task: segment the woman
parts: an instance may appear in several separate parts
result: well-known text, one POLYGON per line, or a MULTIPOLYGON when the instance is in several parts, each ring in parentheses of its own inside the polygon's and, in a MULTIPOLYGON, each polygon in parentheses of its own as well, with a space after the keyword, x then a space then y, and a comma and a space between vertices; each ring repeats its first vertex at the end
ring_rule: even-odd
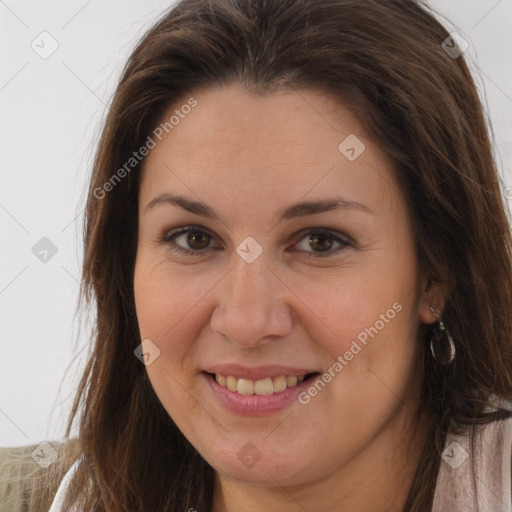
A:
POLYGON ((97 304, 97 325, 92 354, 78 392, 66 435, 81 408, 78 458, 61 484, 51 510, 137 511, 328 510, 374 511, 511 510, 511 457, 512 297, 511 236, 484 117, 475 86, 455 40, 424 7, 412 0, 216 0, 184 0, 171 9, 144 37, 128 61, 113 100, 95 160, 86 212, 83 296, 97 304))

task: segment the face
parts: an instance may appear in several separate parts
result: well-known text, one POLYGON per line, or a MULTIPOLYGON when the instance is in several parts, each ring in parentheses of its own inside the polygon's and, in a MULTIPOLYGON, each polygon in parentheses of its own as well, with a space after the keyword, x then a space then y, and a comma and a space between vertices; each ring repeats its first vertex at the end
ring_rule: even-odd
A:
MULTIPOLYGON (((434 322, 417 267, 409 213, 396 183, 392 163, 367 134, 358 119, 342 105, 316 91, 282 92, 259 98, 235 84, 191 94, 198 104, 162 135, 145 160, 140 189, 138 246, 134 277, 135 302, 141 337, 150 356, 146 368, 155 393, 180 430, 219 474, 229 474, 241 480, 271 484, 278 478, 281 485, 299 485, 340 471, 382 440, 400 439, 405 419, 418 401, 418 329, 421 322, 434 322)), ((167 121, 189 98, 163 116, 167 121)))

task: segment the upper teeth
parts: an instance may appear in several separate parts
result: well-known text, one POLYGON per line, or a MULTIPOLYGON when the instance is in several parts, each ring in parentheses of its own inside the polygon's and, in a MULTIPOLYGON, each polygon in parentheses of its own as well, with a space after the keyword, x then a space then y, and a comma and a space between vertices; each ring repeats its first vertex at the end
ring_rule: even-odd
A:
POLYGON ((294 376, 279 376, 271 378, 270 377, 256 381, 248 379, 238 378, 231 376, 226 376, 219 374, 215 374, 215 378, 216 382, 230 391, 248 395, 256 394, 257 395, 267 395, 283 391, 288 387, 296 386, 298 382, 302 382, 306 375, 294 376))

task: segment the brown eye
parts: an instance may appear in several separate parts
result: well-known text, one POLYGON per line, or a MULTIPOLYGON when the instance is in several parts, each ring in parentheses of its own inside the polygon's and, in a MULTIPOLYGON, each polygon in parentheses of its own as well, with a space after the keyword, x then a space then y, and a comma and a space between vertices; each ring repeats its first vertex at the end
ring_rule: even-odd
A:
POLYGON ((171 250, 180 253, 188 255, 200 255, 208 248, 213 237, 203 230, 195 227, 188 227, 168 233, 158 241, 160 242, 169 245, 171 250))
POLYGON ((199 250, 207 248, 210 242, 211 237, 207 234, 197 230, 192 231, 188 231, 190 232, 186 233, 186 242, 189 247, 195 250, 199 250))
POLYGON ((315 229, 306 233, 294 247, 294 249, 307 253, 308 256, 315 257, 326 257, 333 256, 342 250, 347 247, 352 246, 350 242, 335 234, 329 231, 315 229), (303 243, 307 240, 307 244, 303 243))
POLYGON ((309 244, 311 248, 315 250, 317 249, 321 252, 327 251, 332 248, 333 242, 333 238, 330 236, 322 233, 320 234, 314 234, 309 237, 309 244))

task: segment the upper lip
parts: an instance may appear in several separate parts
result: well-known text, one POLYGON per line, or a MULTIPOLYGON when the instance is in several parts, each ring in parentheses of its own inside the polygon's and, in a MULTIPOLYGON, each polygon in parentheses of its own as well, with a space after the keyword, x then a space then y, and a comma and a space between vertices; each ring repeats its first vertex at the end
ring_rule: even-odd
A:
POLYGON ((204 369, 205 372, 253 380, 259 380, 269 377, 271 378, 279 376, 298 376, 312 373, 316 373, 316 370, 309 369, 302 367, 297 367, 274 365, 270 365, 250 367, 237 364, 220 364, 210 366, 204 369))

